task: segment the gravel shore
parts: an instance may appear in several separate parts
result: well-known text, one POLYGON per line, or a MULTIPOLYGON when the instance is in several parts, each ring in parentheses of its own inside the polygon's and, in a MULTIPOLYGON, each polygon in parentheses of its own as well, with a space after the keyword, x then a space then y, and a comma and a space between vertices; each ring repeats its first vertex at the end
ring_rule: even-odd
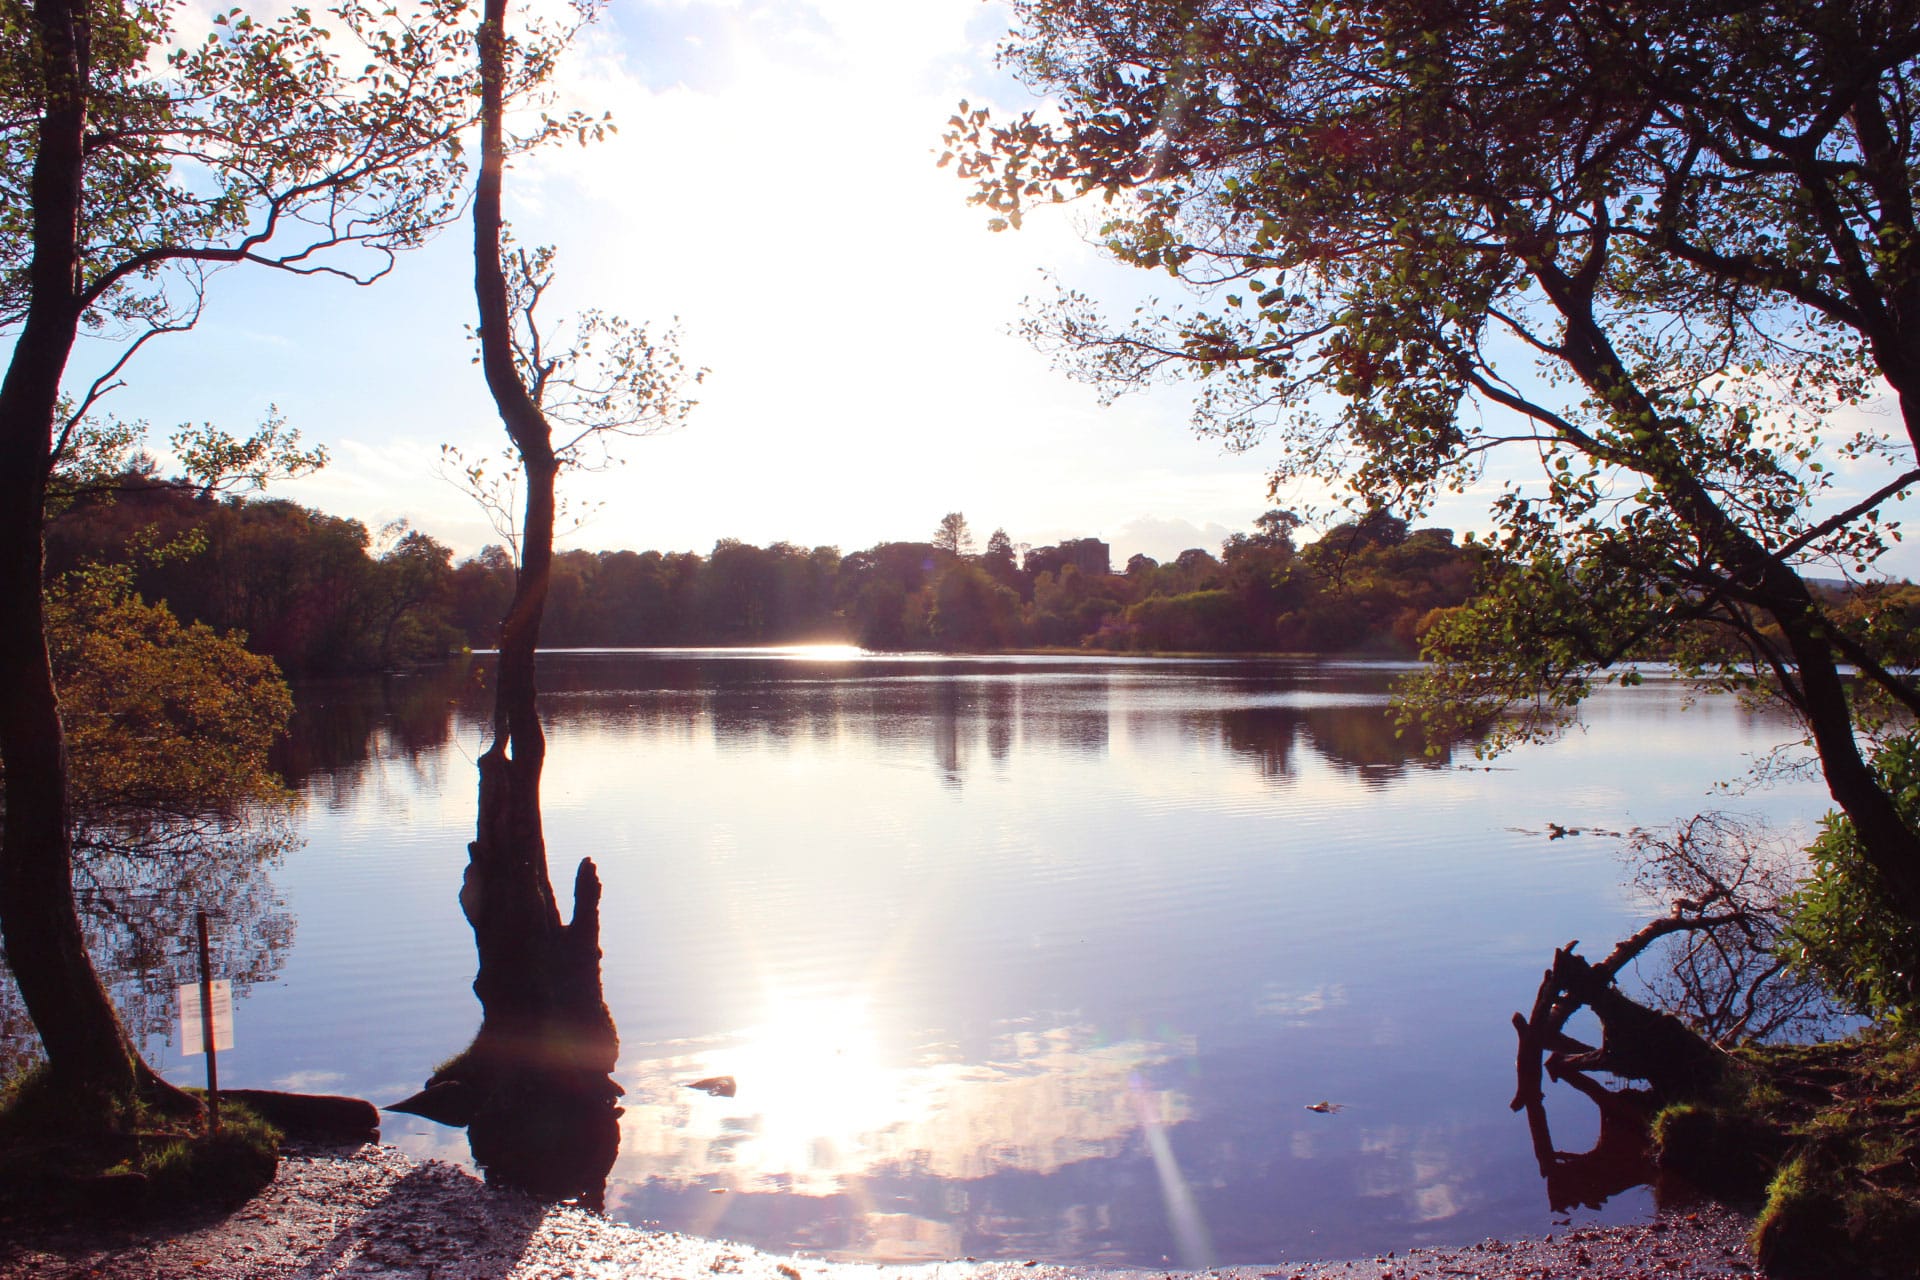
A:
MULTIPOLYGON (((283 1158, 275 1181, 257 1197, 229 1215, 135 1231, 101 1227, 51 1229, 0 1242, 0 1279, 19 1280, 332 1280, 356 1276, 412 1280, 557 1280, 577 1277, 666 1280, 727 1276, 756 1280, 1134 1280, 1165 1273, 1065 1267, 1023 1260, 888 1266, 778 1256, 740 1245, 629 1227, 572 1207, 551 1208, 517 1194, 488 1188, 469 1172, 437 1161, 420 1162, 386 1146, 368 1145, 355 1149, 295 1150, 283 1158)), ((1573 1229, 1557 1237, 1410 1251, 1385 1257, 1307 1265, 1221 1268, 1205 1275, 1228 1280, 1678 1280, 1755 1274, 1744 1240, 1747 1222, 1721 1209, 1706 1209, 1637 1226, 1573 1229)))

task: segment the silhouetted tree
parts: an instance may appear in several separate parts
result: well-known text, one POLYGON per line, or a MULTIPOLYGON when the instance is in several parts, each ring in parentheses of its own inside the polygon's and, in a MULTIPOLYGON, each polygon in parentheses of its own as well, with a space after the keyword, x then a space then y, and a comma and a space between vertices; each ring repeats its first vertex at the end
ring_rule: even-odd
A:
POLYGON ((276 22, 227 21, 219 39, 171 50, 172 4, 130 10, 81 0, 39 0, 10 8, 0 31, 0 188, 8 192, 8 215, 0 221, 0 324, 16 335, 0 390, 0 755, 6 760, 4 837, 0 839, 0 925, 11 966, 59 1084, 128 1094, 139 1084, 159 1086, 123 1032, 88 962, 72 898, 64 737, 46 645, 42 542, 50 476, 80 421, 148 338, 190 327, 198 316, 206 272, 240 261, 370 281, 452 211, 453 140, 470 119, 469 80, 446 65, 460 43, 456 7, 387 10, 341 5, 324 27, 303 10, 276 22), (131 339, 107 372, 63 408, 62 381, 82 324, 131 339))
POLYGON ((985 550, 979 558, 980 566, 994 582, 1019 594, 1026 584, 1017 561, 1013 543, 1003 528, 996 528, 988 540, 985 550))
MULTIPOLYGON (((430 1078, 425 1091, 401 1106, 466 1124, 476 1159, 493 1175, 542 1194, 599 1197, 619 1139, 613 1106, 617 1035, 601 994, 599 936, 600 884, 591 858, 582 858, 575 873, 573 920, 563 926, 549 879, 540 798, 546 744, 536 705, 535 655, 554 573, 555 487, 560 469, 611 434, 638 434, 681 420, 688 410, 679 359, 624 322, 589 312, 580 322, 572 349, 559 350, 541 330, 538 303, 551 277, 550 252, 507 254, 501 213, 503 177, 509 152, 540 138, 511 140, 504 129, 505 104, 514 87, 542 76, 559 49, 549 40, 507 37, 507 0, 486 0, 478 43, 481 90, 480 172, 472 206, 480 363, 525 485, 515 589, 500 629, 492 745, 479 757, 478 821, 459 901, 474 932, 479 964, 474 986, 484 1013, 474 1044, 430 1078), (555 421, 574 433, 555 445, 555 421)), ((578 116, 546 122, 544 134, 563 128, 598 132, 596 123, 578 116)))
POLYGON ((964 515, 958 511, 947 513, 939 522, 932 540, 935 548, 954 556, 964 556, 972 553, 973 540, 964 515))

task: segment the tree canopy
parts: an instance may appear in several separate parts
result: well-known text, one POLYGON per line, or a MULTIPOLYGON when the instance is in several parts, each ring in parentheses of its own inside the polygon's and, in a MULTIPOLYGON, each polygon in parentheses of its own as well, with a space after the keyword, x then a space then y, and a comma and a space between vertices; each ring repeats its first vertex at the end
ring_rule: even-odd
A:
POLYGON ((1097 239, 1118 260, 1169 274, 1188 296, 1112 323, 1071 289, 1035 312, 1027 328, 1074 372, 1116 393, 1166 375, 1194 379, 1197 425, 1242 445, 1263 439, 1276 451, 1275 486, 1314 477, 1410 512, 1479 482, 1493 459, 1517 454, 1535 468, 1495 500, 1497 587, 1434 636, 1430 713, 1483 719, 1516 706, 1540 709, 1518 732, 1550 731, 1613 662, 1658 647, 1731 684, 1764 684, 1802 714, 1831 789, 1905 913, 1920 919, 1920 842, 1862 757, 1845 665, 1902 714, 1920 711, 1920 696, 1870 631, 1831 616, 1808 574, 1868 574, 1898 532, 1887 507, 1920 480, 1920 242, 1915 242, 1915 55, 1920 52, 1920 9, 1902 0, 1747 4, 1481 0, 1438 8, 1409 0, 1243 5, 1211 0, 1023 0, 1007 60, 1058 107, 1001 123, 966 103, 950 124, 949 153, 999 226, 1014 226, 1033 203, 1095 195, 1105 203, 1097 239), (1899 411, 1889 420, 1858 413, 1885 379, 1899 411))
MULTIPOLYGON (((233 8, 208 15, 170 1, 128 8, 110 0, 0 0, 0 333, 13 337, 0 390, 0 754, 6 758, 5 825, 0 835, 0 922, 11 968, 42 1039, 56 1084, 126 1096, 139 1086, 179 1107, 193 1104, 153 1075, 130 1044, 90 966, 73 899, 66 749, 47 641, 42 554, 50 482, 82 424, 148 341, 196 322, 210 273, 241 262, 368 283, 460 209, 461 134, 476 113, 461 0, 367 7, 353 0, 264 22, 233 8), (105 368, 69 393, 69 362, 82 329, 118 343, 105 368)), ((545 74, 538 58, 523 61, 527 75, 545 74)))

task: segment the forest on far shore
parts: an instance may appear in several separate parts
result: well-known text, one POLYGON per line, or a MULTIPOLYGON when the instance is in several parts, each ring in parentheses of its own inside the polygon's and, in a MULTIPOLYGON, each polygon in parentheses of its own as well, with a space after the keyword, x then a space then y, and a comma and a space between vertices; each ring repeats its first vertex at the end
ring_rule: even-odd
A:
MULTIPOLYGON (((1025 549, 995 530, 978 553, 963 516, 949 513, 926 540, 884 542, 861 551, 722 540, 708 553, 565 550, 556 554, 541 643, 552 648, 771 644, 842 641, 874 649, 970 651, 1063 647, 1137 651, 1359 653, 1412 656, 1431 612, 1462 604, 1472 591, 1482 551, 1444 529, 1416 529, 1380 510, 1304 541, 1296 518, 1275 510, 1216 549, 1191 548, 1164 565, 1142 555, 1113 566, 1105 543, 1090 538, 1025 549)), ((47 570, 53 578, 93 564, 125 565, 140 595, 165 602, 180 619, 241 633, 292 676, 374 670, 429 661, 464 648, 492 648, 516 571, 511 553, 498 545, 461 560, 435 538, 398 522, 381 530, 290 502, 209 494, 135 471, 67 507, 48 528, 47 570)))
MULTIPOLYGON (((1376 510, 1310 539, 1292 514, 1272 510, 1215 550, 1194 547, 1164 565, 1139 554, 1115 566, 1106 543, 1090 538, 1019 548, 997 529, 979 552, 962 513, 947 513, 927 540, 884 542, 857 552, 722 539, 709 553, 567 550, 556 554, 541 643, 550 648, 741 645, 847 641, 878 650, 986 651, 1058 647, 1145 652, 1269 652, 1413 657, 1435 616, 1470 599, 1486 563, 1486 548, 1376 510)), ((99 563, 126 566, 140 595, 166 603, 180 620, 238 632, 293 676, 379 670, 434 660, 461 649, 491 648, 512 589, 515 560, 506 548, 492 545, 464 560, 427 534, 398 522, 380 530, 283 500, 221 496, 136 470, 68 506, 48 527, 47 570, 53 578, 99 563)), ((1865 608, 1908 629, 1920 627, 1920 590, 1902 582, 1850 593, 1845 612, 1865 608)))

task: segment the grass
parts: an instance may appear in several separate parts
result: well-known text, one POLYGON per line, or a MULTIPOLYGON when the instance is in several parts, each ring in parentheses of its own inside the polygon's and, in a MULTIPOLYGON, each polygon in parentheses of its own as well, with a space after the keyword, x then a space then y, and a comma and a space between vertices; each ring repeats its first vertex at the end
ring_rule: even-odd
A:
POLYGON ((271 1181, 277 1165, 280 1133, 246 1108, 223 1100, 218 1135, 207 1136, 203 1117, 170 1115, 137 1097, 76 1096, 54 1088, 43 1069, 18 1075, 0 1088, 0 1218, 96 1212, 133 1217, 200 1207, 222 1208, 243 1202, 271 1181))
POLYGON ((1920 1036, 1871 1030, 1849 1040, 1825 1044, 1752 1046, 1736 1051, 1740 1065, 1718 1098, 1668 1107, 1655 1119, 1654 1142, 1662 1164, 1717 1195, 1758 1206, 1752 1244, 1767 1272, 1781 1276, 1920 1276, 1920 1036))

